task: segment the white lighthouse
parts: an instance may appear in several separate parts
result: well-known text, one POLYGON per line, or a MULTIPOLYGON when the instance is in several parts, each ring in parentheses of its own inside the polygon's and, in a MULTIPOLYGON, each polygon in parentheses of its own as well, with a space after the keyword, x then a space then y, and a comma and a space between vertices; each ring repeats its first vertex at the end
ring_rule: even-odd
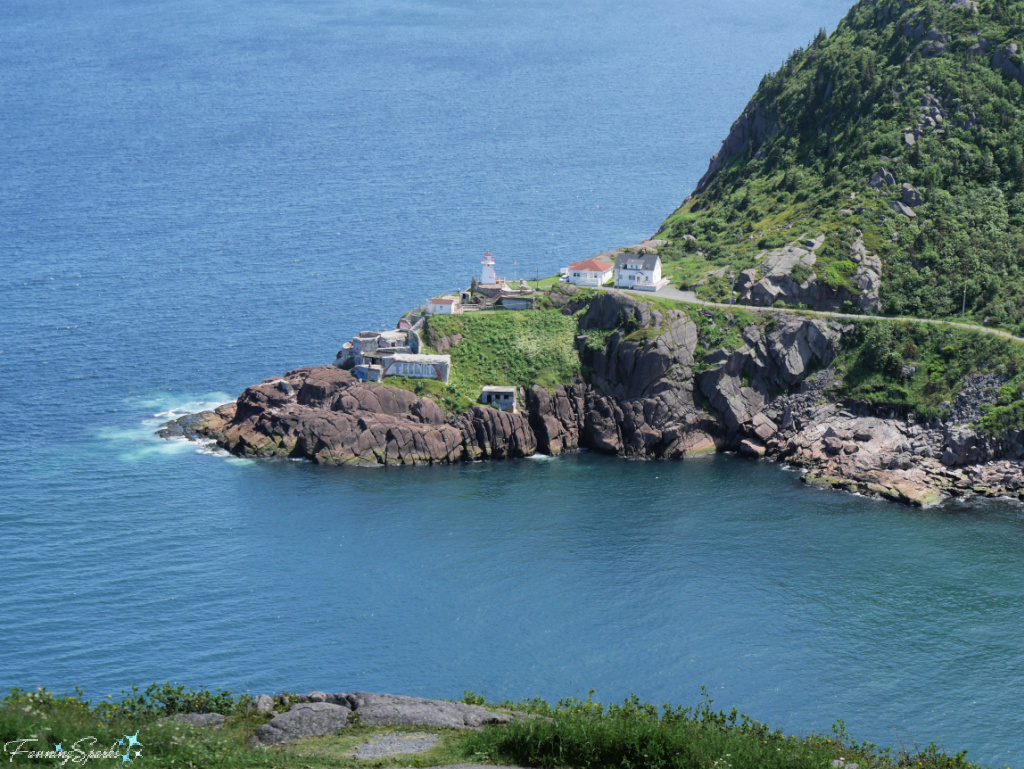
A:
POLYGON ((481 261, 482 266, 482 270, 480 282, 483 285, 494 285, 498 283, 494 267, 495 261, 491 253, 487 252, 481 261))

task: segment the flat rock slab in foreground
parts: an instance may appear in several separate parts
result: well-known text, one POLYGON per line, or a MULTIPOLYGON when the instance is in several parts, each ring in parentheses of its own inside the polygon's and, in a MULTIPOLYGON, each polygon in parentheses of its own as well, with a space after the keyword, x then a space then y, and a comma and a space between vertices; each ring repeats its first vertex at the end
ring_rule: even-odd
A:
POLYGON ((255 741, 262 745, 283 744, 303 737, 331 735, 348 725, 348 718, 351 710, 347 707, 324 702, 301 703, 294 706, 286 713, 276 716, 271 721, 258 728, 255 734, 255 741))
POLYGON ((224 715, 216 713, 191 713, 189 714, 176 714, 172 718, 177 721, 198 727, 210 727, 215 729, 220 727, 226 719, 224 715))
POLYGON ((301 738, 334 734, 349 725, 349 714, 356 712, 360 724, 378 726, 409 725, 459 729, 478 728, 486 724, 510 723, 512 716, 488 711, 479 706, 396 695, 359 692, 348 694, 325 694, 317 692, 300 698, 317 700, 301 702, 291 707, 288 712, 277 715, 257 730, 252 740, 257 744, 270 745, 287 743, 301 738))
MULTIPOLYGON (((485 767, 494 767, 499 766, 503 769, 526 769, 528 768, 515 765, 476 764, 454 764, 450 765, 443 765, 443 769, 482 769, 485 767)), ((405 767, 401 769, 415 769, 411 767, 405 767)))
POLYGON ((431 749, 439 740, 438 735, 424 732, 417 733, 405 733, 385 735, 356 747, 352 754, 357 758, 365 760, 376 759, 398 755, 422 753, 431 749))
POLYGON ((395 695, 358 692, 348 695, 348 700, 352 703, 361 723, 365 725, 416 725, 457 729, 476 728, 486 724, 507 723, 512 720, 509 716, 488 711, 481 707, 467 704, 395 695))

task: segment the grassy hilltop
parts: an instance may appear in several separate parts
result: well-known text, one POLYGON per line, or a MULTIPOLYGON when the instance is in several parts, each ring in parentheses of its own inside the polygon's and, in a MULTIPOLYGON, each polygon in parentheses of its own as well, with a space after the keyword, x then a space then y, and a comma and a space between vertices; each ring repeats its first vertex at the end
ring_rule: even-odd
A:
POLYGON ((815 269, 819 284, 849 287, 855 268, 848 256, 855 228, 862 232, 865 248, 882 259, 881 312, 924 317, 949 317, 960 313, 966 284, 967 318, 1024 333, 1024 108, 1024 62, 1016 45, 1024 46, 1024 0, 860 0, 830 36, 821 31, 806 48, 794 51, 780 70, 766 76, 695 192, 664 222, 658 236, 672 242, 660 251, 676 285, 708 280, 697 292, 710 299, 724 296, 729 288, 728 274, 757 266, 756 255, 808 236, 827 235, 815 269), (904 183, 912 184, 924 198, 913 219, 892 209, 904 183), (896 183, 868 186, 869 177, 885 170, 896 183))

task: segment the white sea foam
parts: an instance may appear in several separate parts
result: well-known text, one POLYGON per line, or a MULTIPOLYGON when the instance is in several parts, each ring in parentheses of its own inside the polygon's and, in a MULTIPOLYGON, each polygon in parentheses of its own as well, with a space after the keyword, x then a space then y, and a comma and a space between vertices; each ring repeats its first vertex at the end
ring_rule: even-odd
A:
POLYGON ((230 456, 217 447, 213 441, 192 441, 179 437, 163 439, 156 435, 156 430, 165 423, 188 414, 212 409, 232 399, 225 393, 210 393, 202 396, 188 395, 160 394, 138 398, 126 399, 125 403, 134 411, 150 412, 133 427, 119 426, 100 429, 95 434, 99 441, 108 445, 118 459, 127 462, 135 462, 156 457, 167 457, 194 452, 230 456))
POLYGON ((195 447, 196 453, 213 456, 228 457, 232 456, 230 453, 220 447, 211 439, 204 439, 196 441, 185 441, 195 447))
POLYGON ((220 405, 234 400, 230 395, 220 392, 214 392, 201 395, 177 395, 169 393, 165 394, 161 393, 137 398, 126 399, 125 404, 130 407, 153 411, 152 417, 165 421, 178 418, 187 414, 213 409, 220 405))

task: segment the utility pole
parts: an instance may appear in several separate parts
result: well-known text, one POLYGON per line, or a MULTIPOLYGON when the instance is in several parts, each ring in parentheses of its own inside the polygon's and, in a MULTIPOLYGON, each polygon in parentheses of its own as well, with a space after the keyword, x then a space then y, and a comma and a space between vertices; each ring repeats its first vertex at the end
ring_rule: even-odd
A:
POLYGON ((962 311, 961 315, 965 315, 966 301, 967 282, 965 279, 963 295, 962 311))

